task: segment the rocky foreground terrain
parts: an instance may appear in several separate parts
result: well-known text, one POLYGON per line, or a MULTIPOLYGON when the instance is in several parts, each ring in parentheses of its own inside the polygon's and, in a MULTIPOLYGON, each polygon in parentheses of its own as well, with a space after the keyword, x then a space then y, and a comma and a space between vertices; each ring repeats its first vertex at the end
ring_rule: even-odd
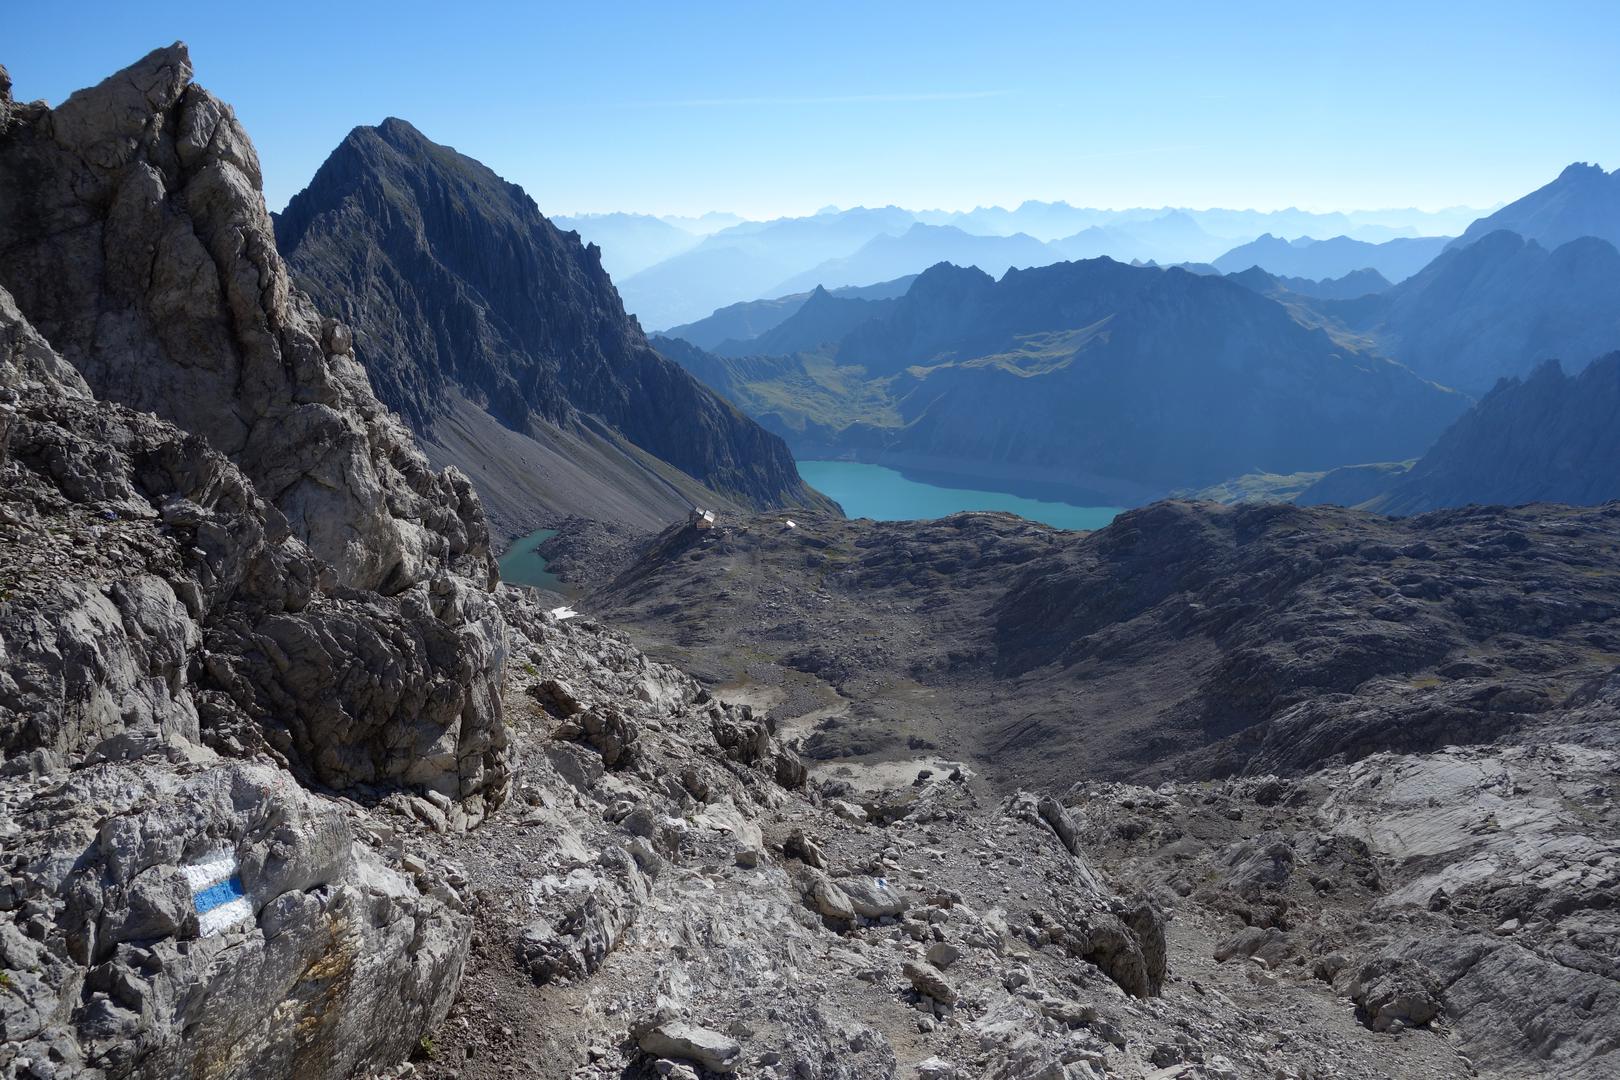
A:
POLYGON ((55 107, 15 103, 0 78, 0 1077, 204 1077, 887 1078, 1608 1077, 1620 1066, 1614 720, 1620 693, 1613 620, 1620 509, 1475 511, 1395 522, 1346 511, 1160 504, 1087 538, 990 515, 909 527, 768 516, 641 540, 619 528, 568 528, 584 617, 496 581, 480 499, 455 469, 435 473, 370 389, 347 328, 296 291, 279 259, 248 137, 175 45, 55 107), (608 627, 620 619, 659 659, 608 627))
POLYGON ((1620 663, 1620 507, 1469 508, 1398 520, 1332 507, 1164 502, 1121 515, 1109 528, 1089 535, 1053 529, 1009 515, 969 513, 930 522, 877 522, 777 515, 727 522, 708 532, 677 526, 639 548, 578 529, 546 545, 562 569, 597 573, 584 605, 718 685, 762 684, 791 711, 820 714, 806 737, 813 757, 902 755, 937 744, 972 754, 998 783, 1069 784, 1079 775, 1148 781, 1262 771, 1296 772, 1381 751, 1430 751, 1447 745, 1552 738, 1610 747, 1616 738, 1605 688, 1620 663), (619 553, 618 566, 569 550, 573 545, 619 553))

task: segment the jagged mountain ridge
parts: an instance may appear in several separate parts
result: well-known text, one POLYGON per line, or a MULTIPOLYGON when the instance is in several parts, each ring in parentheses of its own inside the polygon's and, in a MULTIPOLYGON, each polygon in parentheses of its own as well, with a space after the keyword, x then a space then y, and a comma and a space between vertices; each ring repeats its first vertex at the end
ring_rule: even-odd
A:
MULTIPOLYGON (((677 325, 654 336, 660 338, 680 338, 703 349, 713 350, 727 343, 734 343, 727 348, 737 351, 746 351, 746 343, 774 328, 793 315, 811 295, 809 291, 780 297, 740 302, 718 309, 705 318, 692 323, 677 325)), ((916 275, 908 275, 894 280, 866 286, 839 287, 828 291, 835 297, 874 300, 888 299, 904 294, 916 275)))
POLYGON ((1551 249, 1511 232, 1495 231, 1468 245, 1449 248, 1414 276, 1378 294, 1355 299, 1315 303, 1315 309, 1376 342, 1380 350, 1424 376, 1472 394, 1484 394, 1500 377, 1526 375, 1542 360, 1558 357, 1573 365, 1620 347, 1620 253, 1612 243, 1596 237, 1579 237, 1551 249))
POLYGON ((1450 237, 1398 237, 1376 244, 1339 235, 1322 241, 1304 237, 1291 241, 1267 233, 1255 240, 1231 249, 1213 260, 1213 265, 1222 273, 1237 273, 1256 265, 1279 277, 1298 277, 1314 280, 1338 278, 1359 270, 1372 269, 1390 281, 1399 282, 1418 272, 1445 248, 1450 237))
POLYGON ((356 330, 356 351, 383 400, 405 416, 437 457, 460 464, 472 475, 508 534, 532 528, 536 513, 580 512, 646 524, 678 516, 688 505, 721 497, 756 506, 815 504, 784 445, 657 354, 625 312, 595 250, 553 227, 524 192, 455 150, 432 143, 403 120, 352 131, 277 221, 277 240, 302 285, 326 308, 340 312, 356 330), (537 460, 515 474, 492 471, 490 465, 530 457, 537 460), (487 414, 517 439, 496 430, 472 410, 487 414))
POLYGON ((998 277, 1010 267, 1030 267, 1059 261, 1064 255, 1058 248, 1021 233, 1008 236, 977 236, 954 227, 918 223, 899 234, 879 234, 847 256, 831 259, 775 285, 767 294, 779 294, 823 287, 862 286, 915 274, 942 261, 965 266, 975 266, 998 277))
POLYGON ((1582 237, 1598 237, 1620 248, 1620 170, 1608 173, 1596 164, 1572 163, 1550 183, 1475 221, 1451 245, 1457 247, 1469 245, 1497 231, 1508 230, 1540 244, 1550 250, 1582 237))
POLYGON ((1320 280, 1274 275, 1256 265, 1224 276, 1263 295, 1277 295, 1280 290, 1315 299, 1352 299, 1389 289, 1391 283, 1374 269, 1368 269, 1349 272, 1341 277, 1320 280))
POLYGON ((1595 360, 1577 373, 1567 375, 1557 360, 1547 361, 1526 377, 1505 379, 1446 431, 1426 454, 1406 470, 1386 468, 1382 473, 1368 474, 1370 467, 1330 472, 1295 499, 1304 506, 1330 503, 1353 505, 1379 513, 1407 515, 1472 504, 1515 506, 1538 502, 1596 506, 1620 497, 1620 356, 1619 352, 1595 360), (1364 478, 1371 487, 1353 482, 1364 478))

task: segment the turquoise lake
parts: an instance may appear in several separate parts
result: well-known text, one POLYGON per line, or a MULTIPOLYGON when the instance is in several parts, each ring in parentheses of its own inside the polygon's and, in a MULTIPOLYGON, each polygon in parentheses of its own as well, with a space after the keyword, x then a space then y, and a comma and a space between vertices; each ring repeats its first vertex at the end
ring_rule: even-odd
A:
POLYGON ((542 542, 557 534, 555 529, 542 529, 518 539, 498 560, 500 575, 504 582, 526 585, 559 593, 564 592, 564 587, 555 576, 547 570, 546 560, 534 551, 542 542))
POLYGON ((800 475, 808 484, 837 501, 849 517, 882 520, 911 520, 939 518, 963 511, 1006 511, 1062 529, 1091 530, 1107 526, 1123 509, 1116 507, 1080 506, 1028 498, 998 492, 942 487, 913 480, 890 468, 857 462, 806 460, 797 462, 800 475))

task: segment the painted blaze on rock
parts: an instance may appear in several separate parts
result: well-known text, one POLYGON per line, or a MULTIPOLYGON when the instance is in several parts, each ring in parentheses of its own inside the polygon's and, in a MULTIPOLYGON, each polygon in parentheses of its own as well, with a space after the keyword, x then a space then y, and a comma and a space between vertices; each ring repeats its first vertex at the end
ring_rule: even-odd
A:
POLYGON ((218 933, 239 923, 253 919, 254 911, 241 881, 237 859, 232 852, 220 852, 183 869, 191 889, 194 907, 198 916, 200 934, 206 936, 218 933))

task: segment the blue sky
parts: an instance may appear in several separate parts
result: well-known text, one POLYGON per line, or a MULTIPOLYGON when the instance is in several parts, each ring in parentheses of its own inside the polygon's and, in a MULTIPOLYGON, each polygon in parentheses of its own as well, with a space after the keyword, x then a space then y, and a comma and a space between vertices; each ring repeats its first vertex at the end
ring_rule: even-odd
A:
POLYGON ((728 209, 754 216, 810 212, 826 204, 959 208, 1036 198, 1099 206, 1169 205, 1328 209, 1496 204, 1543 184, 1574 159, 1620 168, 1620 3, 1609 2, 1339 3, 772 3, 358 4, 194 4, 172 0, 161 5, 78 3, 70 17, 48 4, 19 5, 7 14, 0 49, 20 97, 56 101, 175 38, 189 42, 199 81, 234 104, 260 151, 271 207, 284 205, 350 128, 397 114, 526 187, 548 214, 623 209, 675 214, 728 209))

